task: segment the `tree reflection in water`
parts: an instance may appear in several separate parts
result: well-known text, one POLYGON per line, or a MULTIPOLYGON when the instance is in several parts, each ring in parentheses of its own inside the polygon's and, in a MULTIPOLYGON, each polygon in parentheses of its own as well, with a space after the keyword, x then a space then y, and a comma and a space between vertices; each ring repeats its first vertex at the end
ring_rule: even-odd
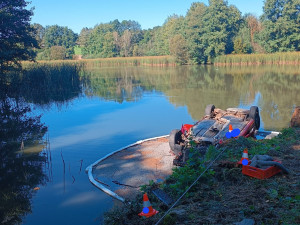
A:
POLYGON ((21 73, 0 74, 0 224, 14 224, 20 222, 23 216, 31 212, 30 201, 32 197, 34 187, 44 184, 50 178, 45 175, 45 164, 48 168, 47 159, 47 150, 46 155, 40 154, 43 148, 40 144, 47 129, 40 121, 40 116, 32 115, 30 106, 34 105, 44 109, 53 104, 61 106, 81 95, 86 97, 97 96, 102 100, 115 101, 120 103, 139 100, 147 93, 154 92, 165 95, 174 106, 186 106, 189 113, 194 120, 201 120, 206 105, 213 103, 220 108, 247 106, 251 104, 256 104, 260 107, 262 120, 266 129, 281 128, 285 126, 285 121, 289 121, 293 105, 300 101, 300 79, 298 66, 283 66, 237 67, 189 66, 170 68, 133 67, 102 68, 98 67, 87 67, 64 63, 41 63, 37 64, 29 64, 25 71, 21 73), (35 145, 40 145, 38 152, 31 154, 25 154, 19 151, 22 140, 26 148, 35 145))
POLYGON ((46 157, 38 153, 24 155, 22 151, 20 151, 20 144, 23 142, 25 146, 30 146, 39 144, 48 128, 40 122, 40 116, 36 116, 30 115, 31 109, 23 102, 17 102, 9 98, 1 99, 0 106, 0 175, 0 220, 1 224, 13 224, 20 223, 23 216, 32 211, 30 201, 32 197, 34 187, 45 183, 47 176, 44 174, 43 165, 46 161, 46 157))
POLYGON ((202 118, 206 105, 213 104, 222 109, 243 106, 249 108, 251 104, 255 104, 259 106, 265 129, 277 130, 286 127, 293 111, 293 105, 299 104, 300 98, 299 92, 300 86, 299 66, 263 65, 265 66, 248 66, 226 67, 202 66, 190 66, 158 68, 138 67, 126 67, 104 68, 98 67, 86 69, 81 72, 82 83, 85 95, 90 96, 98 96, 104 99, 110 100, 114 100, 121 103, 124 101, 135 101, 141 99, 144 93, 150 91, 163 92, 168 98, 170 102, 176 106, 186 106, 190 115, 196 121, 202 118))
POLYGON ((40 121, 41 116, 36 116, 31 110, 32 103, 41 107, 47 107, 51 104, 65 104, 65 102, 78 96, 81 92, 78 70, 76 66, 50 65, 38 65, 33 64, 21 72, 13 72, 5 74, 0 74, 0 224, 14 224, 21 223, 24 216, 31 212, 31 200, 34 193, 34 188, 45 184, 51 177, 51 171, 49 171, 49 149, 45 149, 43 137, 47 131, 47 127, 40 121), (28 149, 35 149, 35 152, 26 153, 28 149), (20 149, 23 142, 25 150, 20 149), (50 177, 46 175, 46 171, 50 173, 50 177))

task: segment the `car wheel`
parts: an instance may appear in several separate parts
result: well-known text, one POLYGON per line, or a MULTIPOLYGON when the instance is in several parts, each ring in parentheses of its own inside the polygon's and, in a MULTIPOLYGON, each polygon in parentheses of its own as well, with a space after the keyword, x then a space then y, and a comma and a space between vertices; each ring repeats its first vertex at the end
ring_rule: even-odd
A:
POLYGON ((260 127, 260 121, 259 110, 257 106, 251 106, 249 114, 249 118, 253 119, 255 122, 255 127, 257 131, 260 127))
POLYGON ((182 141, 181 136, 181 131, 177 129, 173 130, 172 130, 169 137, 169 144, 172 151, 177 155, 180 153, 183 148, 183 146, 179 144, 181 143, 180 142, 182 141))
POLYGON ((214 112, 215 106, 212 104, 208 105, 207 104, 205 111, 205 116, 209 115, 210 117, 213 112, 214 112))

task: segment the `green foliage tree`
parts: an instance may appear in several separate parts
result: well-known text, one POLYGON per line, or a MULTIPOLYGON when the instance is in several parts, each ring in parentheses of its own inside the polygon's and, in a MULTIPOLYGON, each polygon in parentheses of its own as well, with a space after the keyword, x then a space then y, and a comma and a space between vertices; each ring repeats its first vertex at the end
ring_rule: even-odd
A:
POLYGON ((187 64, 188 60, 188 51, 187 44, 184 38, 181 34, 176 34, 170 41, 170 51, 171 55, 173 55, 176 59, 177 63, 182 64, 187 64))
POLYGON ((207 6, 203 3, 198 3, 198 2, 192 4, 186 16, 186 21, 187 25, 185 29, 188 42, 189 53, 191 62, 197 64, 202 63, 205 61, 204 50, 205 50, 201 38, 203 31, 204 26, 203 17, 207 8, 207 6))
POLYGON ((154 44, 156 49, 156 55, 169 55, 170 53, 169 47, 170 45, 170 40, 177 34, 183 34, 184 32, 184 17, 175 14, 172 16, 168 17, 163 26, 157 29, 154 35, 155 35, 154 44))
POLYGON ((90 57, 99 57, 103 58, 119 56, 132 56, 134 47, 143 37, 143 33, 141 30, 141 26, 135 21, 128 20, 130 21, 125 20, 120 23, 118 20, 111 21, 113 22, 103 24, 103 23, 96 26, 90 30, 82 30, 82 34, 80 40, 85 36, 83 47, 82 51, 83 55, 90 57))
POLYGON ((85 47, 87 44, 89 37, 90 33, 92 29, 86 28, 86 27, 82 29, 80 33, 78 38, 77 43, 80 47, 85 47))
POLYGON ((12 1, 2 0, 0 2, 0 71, 6 71, 9 67, 16 66, 20 67, 20 60, 34 60, 35 54, 32 48, 37 48, 38 44, 35 38, 33 33, 34 29, 30 25, 31 16, 33 15, 33 9, 26 9, 29 3, 24 0, 16 0, 12 1))
POLYGON ((53 60, 64 60, 66 57, 66 48, 62 46, 52 46, 50 49, 50 59, 53 60))
POLYGON ((99 56, 101 57, 105 57, 103 58, 110 57, 115 57, 117 54, 116 49, 114 44, 114 40, 113 33, 111 32, 109 32, 104 35, 103 47, 102 51, 102 55, 99 56))
POLYGON ((134 45, 133 48, 133 53, 132 51, 133 56, 142 56, 142 55, 138 46, 139 45, 134 45))
MULTIPOLYGON (((255 33, 254 26, 252 23, 252 18, 255 19, 257 19, 251 15, 246 15, 242 20, 239 31, 234 38, 233 45, 234 43, 234 52, 232 53, 239 54, 243 54, 252 53, 253 51, 254 39, 253 37, 255 33), (253 26, 249 26, 249 22, 250 20, 251 22, 250 24, 253 26)), ((253 20, 254 22, 258 20, 253 20)))
POLYGON ((138 37, 140 38, 138 42, 134 45, 134 50, 133 55, 145 56, 149 56, 158 55, 157 53, 157 49, 155 48, 156 34, 157 30, 161 28, 159 27, 155 27, 152 29, 144 30, 139 33, 140 36, 138 37))
POLYGON ((262 33, 261 31, 260 35, 260 39, 261 43, 267 52, 276 52, 295 51, 299 51, 300 33, 300 7, 299 0, 266 0, 264 6, 264 13, 261 18, 263 27, 262 33))
POLYGON ((83 56, 92 58, 99 57, 103 58, 120 56, 125 57, 136 56, 175 55, 179 63, 186 64, 190 64, 213 63, 215 57, 226 54, 236 53, 241 54, 256 52, 259 53, 285 51, 299 51, 300 29, 299 0, 265 0, 264 14, 259 21, 254 15, 247 14, 242 18, 240 12, 235 6, 231 5, 225 0, 209 0, 209 5, 197 2, 192 4, 185 17, 183 16, 173 15, 167 18, 164 24, 147 30, 142 30, 138 22, 130 20, 124 20, 121 22, 117 20, 97 25, 93 28, 82 28, 78 40, 76 34, 66 27, 54 26, 50 26, 45 29, 39 24, 34 24, 33 26, 37 32, 36 38, 40 46, 46 48, 42 53, 38 52, 38 59, 51 59, 51 46, 62 46, 66 48, 66 57, 70 57, 73 52, 73 48, 77 39, 76 44, 80 46, 83 56), (181 42, 178 46, 174 44, 176 40, 181 42))
POLYGON ((52 25, 54 26, 50 26, 46 27, 45 35, 44 36, 44 42, 45 48, 50 48, 53 46, 61 46, 65 48, 66 48, 66 55, 69 59, 70 56, 74 54, 74 47, 76 43, 77 38, 77 34, 76 34, 70 29, 69 28, 56 25, 52 25))
POLYGON ((49 48, 44 48, 43 50, 37 53, 36 60, 49 60, 51 59, 50 52, 51 54, 51 49, 49 48))
POLYGON ((138 53, 138 47, 136 47, 138 44, 143 38, 143 33, 141 27, 141 26, 138 22, 130 20, 124 20, 120 23, 119 24, 117 20, 110 23, 114 24, 114 29, 115 30, 114 35, 115 46, 117 50, 116 53, 119 56, 125 56, 125 57, 129 56, 138 55, 142 53, 138 53), (135 48, 135 52, 134 49, 135 48))
POLYGON ((186 16, 186 31, 188 46, 192 63, 207 63, 212 62, 215 57, 224 54, 230 54, 234 49, 234 39, 239 30, 242 21, 240 12, 235 6, 228 6, 227 2, 223 0, 209 0, 209 6, 206 6, 202 3, 193 3, 186 16))
MULTIPOLYGON (((126 21, 128 20, 124 20, 120 23, 118 31, 121 34, 122 33, 126 30, 133 31, 131 32, 136 32, 141 30, 141 26, 138 22, 130 20, 126 21)), ((118 27, 117 25, 116 27, 118 27)))
POLYGON ((54 26, 50 26, 46 27, 46 30, 44 38, 45 46, 49 48, 53 46, 63 46, 66 48, 70 48, 74 46, 77 38, 77 35, 70 29, 69 28, 56 25, 52 25, 54 26))
POLYGON ((232 6, 228 6, 224 0, 210 0, 206 11, 203 17, 203 33, 200 39, 202 44, 204 48, 205 62, 212 62, 215 57, 220 55, 232 53, 233 49, 233 41, 234 37, 238 31, 241 21, 241 15, 239 11, 236 7, 232 6))
POLYGON ((40 48, 44 47, 43 41, 45 33, 45 28, 40 24, 36 23, 35 22, 32 26, 35 31, 35 38, 37 41, 40 48))
POLYGON ((241 37, 237 37, 236 39, 235 37, 234 44, 234 53, 238 54, 242 54, 246 53, 245 50, 246 47, 241 37))
POLYGON ((113 34, 114 30, 114 25, 112 24, 99 24, 91 31, 88 37, 87 44, 83 47, 82 51, 83 55, 90 56, 102 57, 103 58, 108 57, 112 57, 116 55, 116 49, 114 46, 114 38, 113 34))

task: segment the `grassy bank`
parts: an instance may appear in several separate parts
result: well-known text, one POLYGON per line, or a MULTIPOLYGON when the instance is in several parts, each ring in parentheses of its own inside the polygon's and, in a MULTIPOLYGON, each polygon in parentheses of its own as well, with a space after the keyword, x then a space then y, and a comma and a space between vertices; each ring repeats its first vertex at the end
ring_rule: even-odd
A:
POLYGON ((208 150, 206 156, 200 160, 190 160, 190 164, 182 168, 176 168, 171 176, 162 184, 153 184, 142 187, 142 192, 147 192, 152 205, 155 209, 160 210, 158 214, 150 218, 144 219, 137 215, 143 210, 142 201, 142 193, 129 205, 113 209, 105 214, 104 220, 104 224, 155 224, 164 214, 167 211, 168 207, 162 204, 150 191, 154 188, 159 187, 163 189, 173 197, 173 199, 177 199, 205 168, 208 163, 215 158, 217 154, 225 148, 226 149, 221 158, 214 165, 193 187, 178 203, 165 218, 161 224, 230 224, 241 221, 245 218, 251 218, 255 220, 255 224, 299 224, 300 220, 300 183, 299 178, 300 166, 299 162, 300 158, 300 129, 284 129, 281 135, 271 140, 263 140, 259 141, 249 138, 247 139, 242 137, 231 141, 218 149, 212 146, 208 150), (261 180, 247 176, 242 174, 240 167, 236 167, 233 163, 240 159, 244 148, 249 148, 249 159, 258 154, 267 154, 282 161, 282 164, 290 170, 290 174, 288 175, 281 173, 265 180, 261 180))
MULTIPOLYGON (((156 66, 160 67, 171 66, 176 66, 175 58, 171 56, 146 56, 144 57, 126 57, 104 58, 91 59, 71 60, 62 60, 38 61, 39 64, 65 65, 69 64, 70 65, 78 64, 76 65, 83 65, 86 67, 96 67, 94 66, 100 67, 123 66, 156 66)), ((31 64, 33 64, 29 62, 23 62, 22 65, 27 66, 31 64)))
POLYGON ((214 65, 221 66, 243 65, 260 65, 264 64, 289 65, 299 65, 300 63, 300 52, 280 52, 282 53, 262 54, 236 54, 220 56, 215 59, 214 64, 214 65))

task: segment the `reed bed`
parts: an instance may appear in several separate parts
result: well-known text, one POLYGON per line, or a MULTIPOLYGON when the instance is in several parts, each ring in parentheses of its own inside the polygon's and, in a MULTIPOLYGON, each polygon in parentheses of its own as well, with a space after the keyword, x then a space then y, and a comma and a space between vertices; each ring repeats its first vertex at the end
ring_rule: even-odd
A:
MULTIPOLYGON (((45 64, 50 65, 64 66, 69 65, 74 65, 88 67, 101 67, 124 66, 142 66, 163 67, 176 66, 175 58, 171 56, 148 56, 144 57, 126 57, 104 58, 91 59, 69 60, 64 60, 38 61, 38 64, 43 65, 45 64)), ((34 63, 28 62, 23 62, 23 66, 26 68, 34 63)))
POLYGON ((145 57, 125 57, 105 58, 91 59, 87 59, 79 60, 87 66, 98 66, 102 67, 113 66, 120 66, 124 65, 129 66, 127 65, 134 66, 157 66, 161 67, 168 66, 176 66, 175 60, 173 57, 169 56, 149 56, 145 57))
POLYGON ((2 78, 7 86, 8 83, 10 88, 6 88, 8 95, 18 99, 20 96, 30 102, 40 105, 46 105, 49 103, 53 103, 57 104, 62 103, 79 95, 81 91, 79 71, 82 71, 82 65, 74 63, 74 64, 63 62, 42 62, 37 63, 27 62, 22 63, 23 71, 12 71, 2 76, 2 78))
POLYGON ((236 54, 220 56, 215 59, 214 64, 214 65, 221 66, 225 66, 246 65, 298 65, 300 64, 300 52, 279 52, 281 53, 261 54, 236 54))

